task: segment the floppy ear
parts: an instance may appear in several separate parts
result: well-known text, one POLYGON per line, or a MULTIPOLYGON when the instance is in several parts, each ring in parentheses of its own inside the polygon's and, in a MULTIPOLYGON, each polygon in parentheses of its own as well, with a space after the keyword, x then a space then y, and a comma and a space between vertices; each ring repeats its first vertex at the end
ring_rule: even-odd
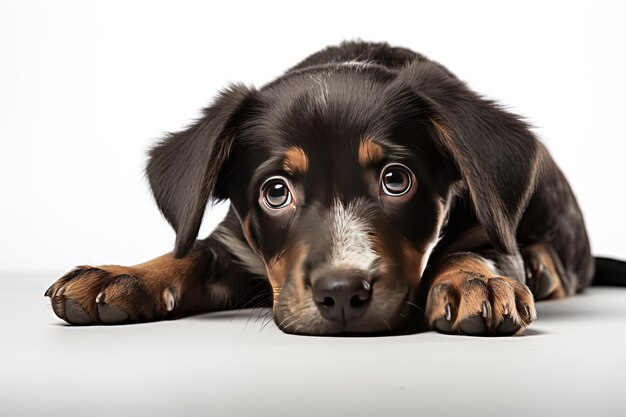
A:
POLYGON ((515 235, 519 221, 534 189, 538 170, 543 154, 543 148, 523 121, 519 117, 505 111, 494 102, 482 98, 440 65, 432 62, 423 61, 413 63, 405 68, 401 76, 426 103, 426 112, 444 148, 450 155, 465 184, 477 218, 486 230, 493 245, 503 252, 512 253, 516 247, 515 235))
POLYGON ((207 202, 210 198, 221 199, 227 198, 220 190, 218 182, 220 171, 227 159, 233 145, 236 115, 243 106, 247 98, 251 96, 253 91, 242 85, 233 85, 220 93, 213 105, 203 110, 203 116, 192 125, 187 130, 169 135, 150 150, 146 173, 154 196, 160 210, 176 232, 176 240, 174 254, 177 258, 185 256, 192 248, 198 233, 207 202))

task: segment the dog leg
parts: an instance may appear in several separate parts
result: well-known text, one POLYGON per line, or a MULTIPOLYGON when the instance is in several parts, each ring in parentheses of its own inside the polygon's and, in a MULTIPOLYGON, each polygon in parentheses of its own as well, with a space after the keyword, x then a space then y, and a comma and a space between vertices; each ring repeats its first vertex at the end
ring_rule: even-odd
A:
POLYGON ((265 278, 245 270, 238 261, 216 240, 210 238, 204 241, 198 241, 190 254, 180 259, 175 259, 171 253, 141 264, 129 267, 113 265, 97 266, 80 266, 57 280, 44 294, 50 298, 53 309, 57 316, 71 324, 85 325, 90 324, 113 324, 161 320, 210 311, 257 306, 261 303, 269 305, 271 301, 271 290, 265 278))
POLYGON ((481 254, 465 252, 446 255, 435 268, 431 285, 427 295, 425 312, 427 324, 432 328, 445 333, 476 335, 510 335, 520 332, 536 318, 533 296, 529 288, 518 279, 503 275, 520 275, 514 272, 522 268, 519 254, 510 257, 486 252, 481 254), (512 265, 519 264, 518 268, 512 265))

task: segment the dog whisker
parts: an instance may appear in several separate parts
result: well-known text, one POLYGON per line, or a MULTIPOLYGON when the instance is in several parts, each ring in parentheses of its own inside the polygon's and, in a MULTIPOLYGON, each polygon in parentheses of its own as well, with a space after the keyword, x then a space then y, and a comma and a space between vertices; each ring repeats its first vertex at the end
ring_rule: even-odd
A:
MULTIPOLYGON (((263 291, 258 292, 242 305, 238 309, 244 309, 251 305, 255 302, 264 299, 268 294, 263 291)), ((268 285, 263 282, 259 282, 249 288, 238 300, 245 299, 251 292, 256 291, 261 287, 268 285)), ((257 306, 252 306, 255 307, 257 306)))
MULTIPOLYGON (((299 320, 303 322, 301 324, 297 326, 293 332, 294 334, 298 334, 298 330, 305 324, 303 318, 299 320)), ((296 325, 294 324, 298 322, 291 323, 291 326, 296 325)))
POLYGON ((253 308, 248 316, 248 318, 244 326, 244 331, 246 330, 251 320, 257 311, 257 309, 255 308, 253 308))
POLYGON ((383 319, 384 324, 386 325, 389 330, 390 334, 393 335, 394 333, 391 327, 387 321, 388 320, 383 319))
POLYGON ((282 328, 282 326, 286 321, 295 316, 295 314, 291 314, 281 321, 278 325, 279 328, 282 328))
POLYGON ((404 302, 408 305, 412 307, 417 309, 419 311, 424 312, 423 308, 422 308, 414 303, 413 303, 409 301, 405 300, 404 302))
POLYGON ((259 331, 260 332, 272 322, 273 316, 271 309, 270 311, 268 311, 264 314, 259 331))

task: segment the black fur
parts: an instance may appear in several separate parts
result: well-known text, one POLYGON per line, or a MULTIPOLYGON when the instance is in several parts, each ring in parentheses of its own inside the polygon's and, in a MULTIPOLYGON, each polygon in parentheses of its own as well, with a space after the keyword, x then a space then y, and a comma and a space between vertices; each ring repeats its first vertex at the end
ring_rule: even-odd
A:
POLYGON ((210 198, 219 199, 226 199, 224 192, 218 185, 219 174, 231 151, 234 137, 233 131, 238 111, 253 92, 242 85, 234 85, 221 93, 212 106, 204 110, 204 116, 185 131, 169 135, 150 151, 150 158, 146 171, 153 193, 160 210, 174 228, 177 234, 175 249, 176 257, 182 257, 190 251, 198 233, 205 208, 210 198))
POLYGON ((439 135, 443 146, 447 150, 464 182, 479 222, 485 227, 494 246, 504 252, 513 253, 516 247, 515 233, 517 225, 532 193, 536 179, 535 175, 540 156, 538 143, 526 124, 516 116, 503 110, 495 102, 483 98, 470 90, 460 81, 439 65, 428 61, 418 60, 406 66, 399 75, 399 82, 409 86, 424 99, 429 116, 443 127, 450 135, 439 135))
MULTIPOLYGON (((288 79, 325 70, 342 71, 333 65, 349 61, 368 62, 376 65, 369 69, 373 83, 382 85, 381 94, 387 101, 375 105, 364 100, 350 109, 354 114, 345 115, 345 120, 328 120, 328 126, 343 124, 351 118, 362 117, 362 126, 341 126, 365 133, 364 125, 379 118, 379 125, 369 133, 387 132, 397 112, 411 112, 423 118, 423 122, 434 120, 449 132, 449 136, 437 135, 441 146, 453 163, 452 169, 463 180, 477 220, 486 230, 494 247, 510 254, 516 249, 516 228, 536 184, 536 173, 542 162, 543 154, 538 142, 520 118, 503 110, 495 102, 483 98, 470 90, 447 69, 405 48, 393 48, 385 44, 347 42, 338 47, 330 47, 311 56, 287 72, 285 76, 262 89, 270 98, 255 110, 261 112, 263 108, 276 107, 264 115, 272 121, 259 127, 260 135, 249 139, 244 132, 238 144, 233 144, 234 123, 224 131, 229 118, 252 92, 238 85, 222 93, 214 105, 205 111, 205 117, 187 131, 172 135, 152 150, 147 172, 158 206, 177 232, 176 255, 183 256, 190 248, 199 228, 204 207, 216 185, 218 173, 233 147, 249 147, 269 157, 270 152, 266 148, 279 148, 289 141, 302 142, 300 138, 279 138, 278 143, 270 143, 277 135, 298 130, 278 118, 284 116, 304 124, 303 118, 316 116, 307 114, 306 95, 296 104, 296 108, 282 109, 284 95, 302 94, 297 91, 285 91, 280 88, 288 79), (373 116, 381 111, 388 114, 389 119, 373 116)), ((350 97, 352 71, 346 70, 345 91, 337 94, 350 97)), ((441 157, 430 153, 428 159, 441 157)), ((227 194, 213 196, 224 199, 227 194)))
POLYGON ((601 257, 596 257, 596 271, 597 273, 593 283, 594 285, 609 286, 617 286, 626 287, 626 263, 618 261, 613 259, 601 257))

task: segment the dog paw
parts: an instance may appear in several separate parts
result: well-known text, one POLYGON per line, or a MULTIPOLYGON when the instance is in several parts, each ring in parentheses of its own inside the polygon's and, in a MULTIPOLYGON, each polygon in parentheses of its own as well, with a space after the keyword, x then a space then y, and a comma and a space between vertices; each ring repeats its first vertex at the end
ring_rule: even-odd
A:
POLYGON ((114 266, 101 267, 81 266, 60 278, 45 292, 45 296, 50 297, 53 310, 58 317, 71 324, 79 325, 102 324, 115 324, 155 320, 167 316, 176 306, 175 290, 167 286, 162 288, 152 280, 148 282, 141 272, 130 268, 114 266))
POLYGON ((428 295, 426 309, 426 317, 428 325, 432 328, 444 333, 475 335, 512 335, 520 332, 536 318, 536 312, 532 293, 527 286, 511 278, 497 276, 493 277, 486 277, 460 272, 458 276, 438 283, 431 288, 428 295))
POLYGON ((562 298, 567 295, 568 290, 565 284, 569 282, 563 280, 566 276, 558 257, 550 246, 546 244, 538 243, 526 247, 522 252, 526 273, 526 283, 533 294, 536 300, 553 299, 562 298))

